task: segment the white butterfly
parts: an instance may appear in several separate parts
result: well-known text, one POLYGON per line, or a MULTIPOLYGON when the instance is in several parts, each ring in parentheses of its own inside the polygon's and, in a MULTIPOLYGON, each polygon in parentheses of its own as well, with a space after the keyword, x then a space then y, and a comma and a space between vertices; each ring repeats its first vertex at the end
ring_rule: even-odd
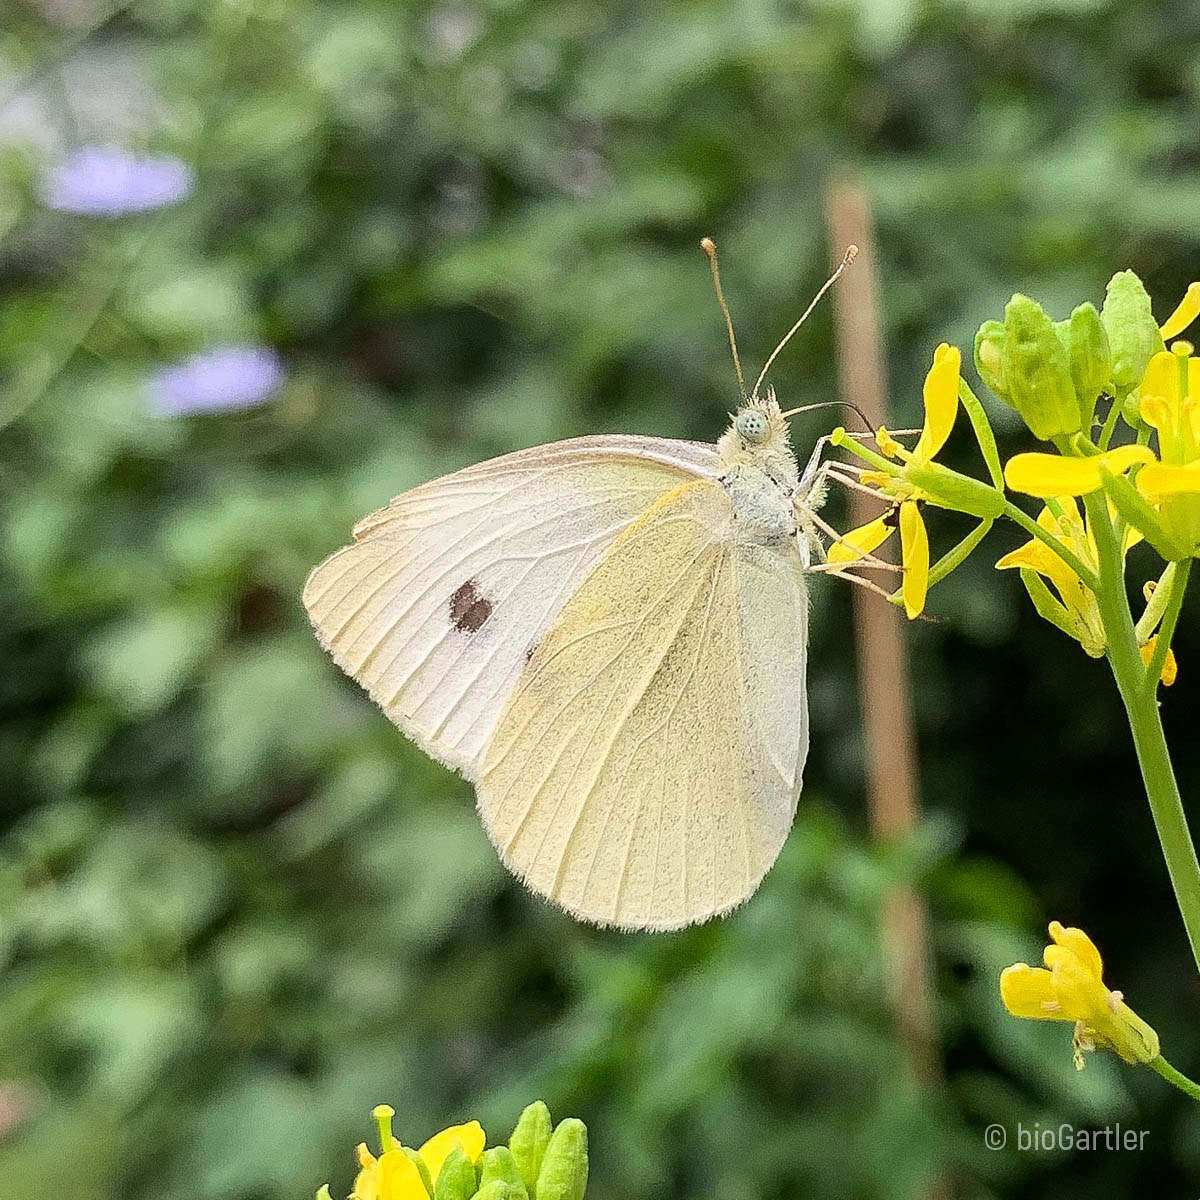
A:
POLYGON ((760 399, 757 386, 716 445, 638 436, 583 437, 506 455, 414 488, 353 528, 354 541, 313 570, 303 599, 322 644, 406 735, 475 784, 481 818, 504 863, 534 890, 586 921, 640 929, 673 929, 726 912, 752 895, 784 844, 796 809, 808 744, 806 677, 808 606, 805 578, 816 536, 822 477, 819 444, 803 476, 788 443, 786 420, 771 389, 760 399))

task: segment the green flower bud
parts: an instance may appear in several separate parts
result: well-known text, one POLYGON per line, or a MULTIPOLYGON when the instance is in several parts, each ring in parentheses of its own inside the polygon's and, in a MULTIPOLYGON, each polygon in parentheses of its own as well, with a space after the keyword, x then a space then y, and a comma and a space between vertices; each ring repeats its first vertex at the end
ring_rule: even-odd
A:
POLYGON ((1005 326, 1002 322, 995 320, 988 320, 981 325, 976 336, 974 346, 974 363, 980 379, 998 396, 1007 401, 1008 391, 1003 371, 1003 350, 1006 338, 1005 326))
POLYGON ((474 1200, 514 1200, 513 1194, 510 1185, 501 1179, 493 1179, 479 1189, 475 1196, 474 1200))
POLYGON ((1005 336, 1001 352, 1001 372, 1008 391, 1006 399, 1019 413, 1035 436, 1044 440, 1079 431, 1082 421, 1067 354, 1051 320, 1036 302, 1018 293, 1010 301, 1005 310, 1005 336))
POLYGON ((510 1150, 528 1194, 536 1200, 536 1184, 552 1129, 551 1114, 543 1101, 537 1101, 525 1107, 509 1140, 510 1150))
POLYGON ((434 1190, 434 1200, 469 1200, 476 1192, 478 1185, 475 1166, 459 1146, 455 1146, 446 1157, 438 1174, 434 1190))
POLYGON ((559 1123, 548 1143, 535 1189, 537 1200, 583 1200, 586 1189, 588 1169, 587 1131, 583 1122, 575 1118, 568 1118, 559 1123))
POLYGON ((332 1200, 328 1184, 321 1187, 315 1196, 315 1200, 332 1200))
POLYGON ((1153 316, 1149 297, 1140 279, 1131 271, 1122 271, 1113 276, 1108 285, 1101 316, 1109 341, 1112 361, 1111 375, 1118 397, 1122 397, 1141 382, 1152 354, 1165 349, 1158 325, 1153 316))
POLYGON ((1112 359, 1108 336, 1099 314, 1089 301, 1080 305, 1073 310, 1068 326, 1068 352, 1071 375, 1080 409, 1083 429, 1090 429, 1098 396, 1111 383, 1112 359))
POLYGON ((509 1148, 501 1146, 486 1150, 480 1158, 480 1187, 485 1186, 494 1180, 499 1179, 509 1185, 512 1200, 529 1200, 528 1193, 514 1156, 509 1148))

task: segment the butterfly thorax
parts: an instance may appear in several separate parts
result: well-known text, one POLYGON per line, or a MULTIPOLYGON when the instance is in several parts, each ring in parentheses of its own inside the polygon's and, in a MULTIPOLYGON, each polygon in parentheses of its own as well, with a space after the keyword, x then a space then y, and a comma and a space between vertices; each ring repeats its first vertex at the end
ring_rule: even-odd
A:
POLYGON ((729 428, 717 443, 721 459, 721 482, 728 492, 733 508, 737 540, 762 545, 778 545, 793 535, 796 529, 793 499, 799 480, 799 469, 788 440, 787 427, 772 389, 764 399, 753 397, 739 410, 729 428))

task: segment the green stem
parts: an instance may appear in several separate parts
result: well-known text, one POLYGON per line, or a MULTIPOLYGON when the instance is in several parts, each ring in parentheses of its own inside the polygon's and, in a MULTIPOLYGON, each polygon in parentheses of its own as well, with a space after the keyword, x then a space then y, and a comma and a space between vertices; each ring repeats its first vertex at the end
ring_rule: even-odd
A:
POLYGON ((992 518, 983 518, 975 529, 968 534, 939 560, 930 570, 929 583, 930 588, 943 580, 963 563, 988 533, 993 523, 992 518))
MULTIPOLYGON (((1146 686, 1147 669, 1142 663, 1124 582, 1124 564, 1102 492, 1084 498, 1097 547, 1100 569, 1100 587, 1094 588, 1107 640, 1107 657, 1125 707, 1146 792, 1170 878, 1196 964, 1200 969, 1200 866, 1188 828, 1161 721, 1156 692, 1146 686)), ((1180 571, 1171 586, 1179 586, 1179 576, 1187 573, 1180 571)))
POLYGON ((1117 399, 1113 398, 1097 443, 1098 449, 1102 452, 1107 450, 1115 429, 1116 424, 1121 408, 1121 404, 1117 399))
POLYGON ((1185 1076, 1160 1056, 1151 1060, 1147 1064, 1171 1084, 1195 1100, 1200 1100, 1200 1085, 1185 1076))

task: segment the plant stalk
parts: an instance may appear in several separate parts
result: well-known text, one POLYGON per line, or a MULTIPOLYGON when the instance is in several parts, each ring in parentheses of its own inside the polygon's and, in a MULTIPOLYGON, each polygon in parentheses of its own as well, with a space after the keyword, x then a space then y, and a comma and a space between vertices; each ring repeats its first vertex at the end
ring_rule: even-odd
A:
MULTIPOLYGON (((1200 966, 1200 866, 1188 827, 1160 716, 1156 687, 1146 686, 1147 671, 1140 654, 1124 581, 1124 562, 1102 493, 1084 497, 1099 557, 1099 585, 1096 595, 1107 640, 1107 656, 1127 714, 1143 781, 1175 896, 1198 970, 1200 966)), ((1188 570, 1179 570, 1171 583, 1172 589, 1186 587, 1188 570)), ((1159 636, 1171 634, 1165 628, 1159 636)))

